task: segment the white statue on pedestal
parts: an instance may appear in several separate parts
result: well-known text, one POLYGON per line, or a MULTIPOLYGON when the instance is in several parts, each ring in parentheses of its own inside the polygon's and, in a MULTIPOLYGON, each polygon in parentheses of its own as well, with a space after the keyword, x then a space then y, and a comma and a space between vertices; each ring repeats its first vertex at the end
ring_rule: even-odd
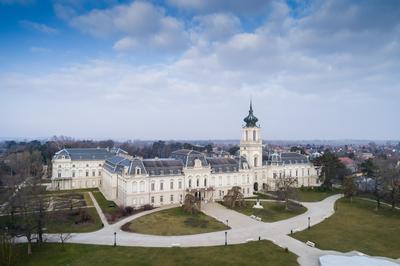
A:
POLYGON ((252 207, 257 209, 261 209, 264 207, 260 204, 259 199, 257 199, 257 201, 255 205, 252 207))

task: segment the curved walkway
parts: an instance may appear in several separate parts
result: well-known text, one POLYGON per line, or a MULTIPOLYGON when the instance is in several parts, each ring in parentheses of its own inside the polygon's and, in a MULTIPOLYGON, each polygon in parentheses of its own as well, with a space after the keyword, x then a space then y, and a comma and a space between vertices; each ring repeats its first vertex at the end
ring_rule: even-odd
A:
MULTIPOLYGON (((126 218, 114 224, 103 223, 106 225, 102 229, 94 232, 86 233, 73 233, 67 242, 74 243, 91 244, 114 245, 114 232, 116 232, 117 245, 122 246, 165 247, 170 247, 176 245, 183 247, 210 246, 224 245, 225 241, 225 232, 228 232, 228 244, 237 244, 260 239, 267 239, 282 247, 287 248, 292 252, 299 256, 298 262, 302 265, 318 265, 318 259, 321 255, 330 254, 343 254, 343 253, 332 251, 325 251, 315 248, 309 247, 304 243, 288 236, 291 231, 303 230, 308 227, 308 221, 310 217, 311 226, 321 222, 334 213, 334 202, 343 195, 333 195, 319 202, 304 202, 302 203, 308 210, 303 214, 284 220, 271 223, 260 222, 238 212, 228 209, 217 203, 212 203, 204 204, 203 210, 207 215, 211 216, 224 223, 228 220, 228 224, 231 228, 231 230, 192 235, 176 236, 161 236, 140 234, 122 231, 120 227, 124 224, 132 220, 147 214, 165 209, 176 207, 178 205, 170 205, 152 210, 139 213, 126 218)), ((60 242, 59 234, 47 234, 47 242, 60 242)), ((100 208, 95 200, 93 200, 95 207, 101 212, 100 208)))

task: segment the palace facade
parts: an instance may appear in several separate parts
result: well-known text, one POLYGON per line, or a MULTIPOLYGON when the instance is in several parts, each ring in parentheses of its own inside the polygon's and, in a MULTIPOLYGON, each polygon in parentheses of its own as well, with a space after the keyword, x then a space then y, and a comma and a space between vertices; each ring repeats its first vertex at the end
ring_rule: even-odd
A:
POLYGON ((276 178, 294 177, 297 181, 297 186, 319 186, 317 170, 305 155, 293 152, 264 154, 261 133, 261 127, 257 124, 258 120, 253 113, 251 102, 249 113, 244 120, 245 124, 242 128, 242 134, 238 156, 210 157, 205 154, 191 150, 180 150, 173 152, 169 158, 160 158, 144 159, 132 156, 120 149, 105 149, 101 148, 87 149, 63 149, 56 153, 53 158, 52 188, 57 190, 87 188, 99 188, 106 198, 114 201, 119 205, 136 207, 146 204, 157 206, 173 203, 179 203, 183 201, 186 194, 191 193, 205 202, 222 199, 233 186, 240 186, 245 197, 253 195, 253 191, 264 190, 275 190, 276 178))

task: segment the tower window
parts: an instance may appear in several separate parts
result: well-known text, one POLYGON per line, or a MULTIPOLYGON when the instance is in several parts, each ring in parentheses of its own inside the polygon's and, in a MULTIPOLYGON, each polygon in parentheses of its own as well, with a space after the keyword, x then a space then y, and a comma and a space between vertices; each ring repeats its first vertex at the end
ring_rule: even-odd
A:
POLYGON ((253 141, 256 141, 256 132, 257 131, 253 130, 253 141))

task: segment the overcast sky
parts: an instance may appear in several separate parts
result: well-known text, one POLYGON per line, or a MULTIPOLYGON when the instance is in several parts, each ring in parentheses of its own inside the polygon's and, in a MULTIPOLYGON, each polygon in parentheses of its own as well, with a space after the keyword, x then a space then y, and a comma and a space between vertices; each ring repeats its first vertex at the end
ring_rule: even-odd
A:
POLYGON ((80 138, 155 139, 237 139, 252 96, 255 114, 259 119, 264 139, 400 139, 400 1, 378 0, 365 1, 333 0, 322 1, 210 0, 168 0, 164 1, 72 0, 0 0, 0 137, 41 137, 63 135, 80 138))

